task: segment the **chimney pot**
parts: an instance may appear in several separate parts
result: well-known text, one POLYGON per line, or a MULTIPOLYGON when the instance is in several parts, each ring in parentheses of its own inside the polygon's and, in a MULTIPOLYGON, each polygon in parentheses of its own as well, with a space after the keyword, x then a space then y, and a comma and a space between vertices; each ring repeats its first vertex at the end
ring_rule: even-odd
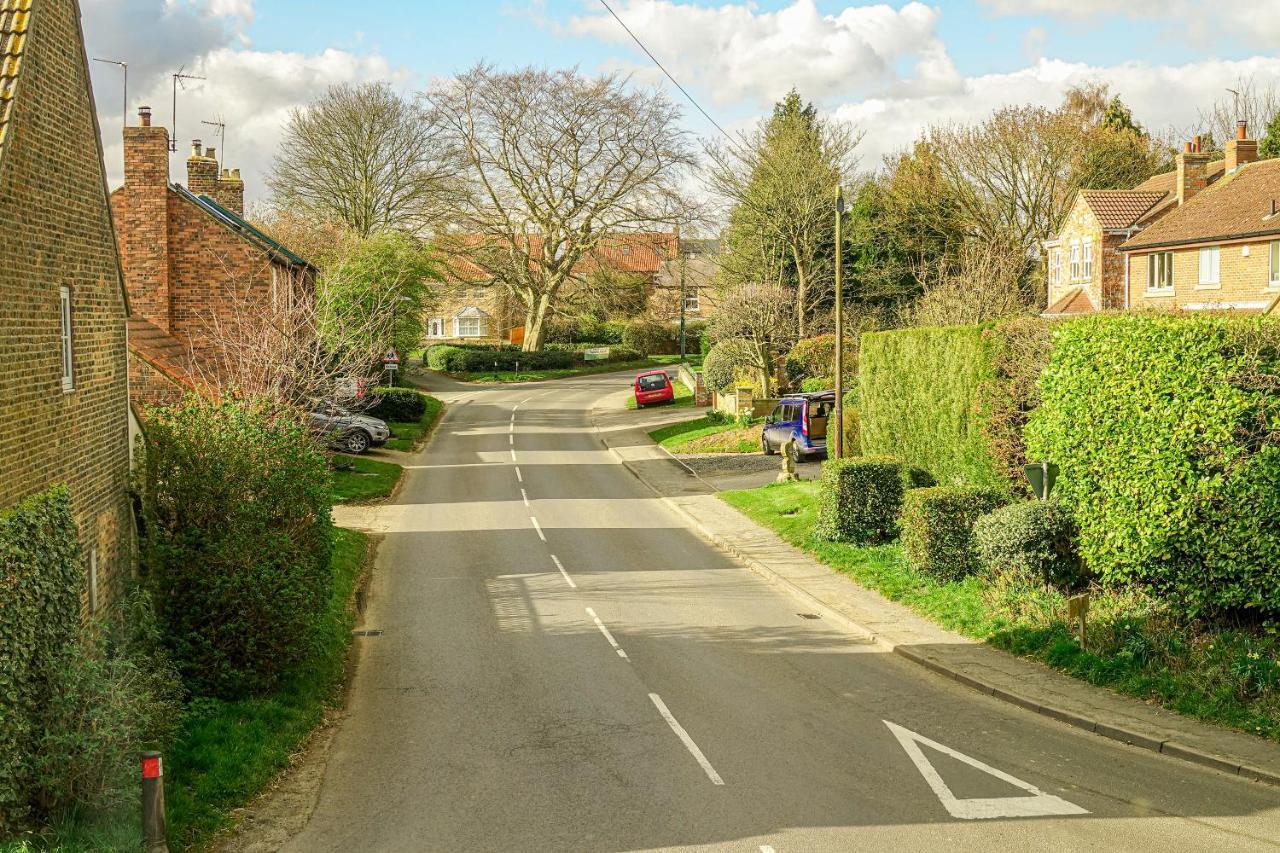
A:
POLYGON ((1192 153, 1192 143, 1189 141, 1184 143, 1184 153, 1192 153))
POLYGON ((216 160, 215 148, 211 146, 206 148, 204 156, 207 158, 216 160))
POLYGON ((1236 122, 1236 140, 1247 140, 1247 121, 1241 120, 1236 122))
POLYGON ((1201 135, 1198 134, 1193 137, 1193 150, 1196 154, 1201 152, 1202 139, 1201 135))
POLYGON ((151 127, 151 108, 148 106, 140 106, 138 113, 141 127, 151 127))
POLYGON ((194 139, 192 143, 192 152, 191 156, 197 158, 202 156, 202 142, 198 139, 194 139))
POLYGON ((232 176, 234 180, 241 180, 241 171, 238 167, 232 170, 232 176))

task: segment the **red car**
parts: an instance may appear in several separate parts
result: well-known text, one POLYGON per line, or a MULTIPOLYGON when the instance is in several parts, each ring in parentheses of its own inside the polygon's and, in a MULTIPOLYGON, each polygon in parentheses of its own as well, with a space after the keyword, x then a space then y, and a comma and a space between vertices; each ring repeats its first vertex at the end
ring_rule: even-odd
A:
POLYGON ((634 381, 633 388, 637 408, 641 408, 647 405, 674 401, 674 391, 671 381, 664 371, 659 370, 639 374, 634 381))

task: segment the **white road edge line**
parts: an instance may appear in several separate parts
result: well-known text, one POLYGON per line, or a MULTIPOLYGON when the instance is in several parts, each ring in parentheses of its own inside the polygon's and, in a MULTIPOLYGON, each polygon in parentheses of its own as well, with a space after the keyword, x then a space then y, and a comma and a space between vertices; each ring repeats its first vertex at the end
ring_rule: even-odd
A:
POLYGON ((540 539, 545 543, 547 539, 535 516, 530 516, 530 519, 540 539))
POLYGON ((520 489, 523 501, 527 508, 530 504, 529 499, 526 490, 523 488, 520 489))
POLYGON ((725 783, 692 739, 671 713, 659 695, 651 692, 649 696, 661 715, 685 746, 715 785, 724 785, 725 783))
POLYGON ((760 853, 776 853, 775 849, 769 845, 761 845, 759 848, 760 853))
POLYGON ((518 465, 515 470, 518 482, 523 483, 522 473, 518 465))
POLYGON ((620 657, 625 660, 629 660, 625 652, 619 645, 611 633, 599 618, 592 608, 586 607, 586 612, 590 615, 601 632, 620 657))
POLYGON ((553 554, 551 558, 566 581, 571 588, 575 589, 577 588, 576 584, 567 572, 558 557, 553 554))

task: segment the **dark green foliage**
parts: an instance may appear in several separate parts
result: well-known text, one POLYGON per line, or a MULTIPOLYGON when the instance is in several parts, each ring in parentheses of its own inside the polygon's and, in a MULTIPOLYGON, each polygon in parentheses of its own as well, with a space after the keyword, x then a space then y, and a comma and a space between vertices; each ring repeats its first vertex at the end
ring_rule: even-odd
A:
POLYGON ((1020 502, 999 509, 978 519, 973 530, 976 551, 980 564, 993 571, 1003 573, 1022 571, 1042 579, 1046 584, 1065 590, 1077 588, 1082 581, 1081 567, 1075 544, 1076 532, 1072 516, 1057 500, 1020 502))
POLYGON ((146 533, 140 547, 146 584, 153 592, 165 639, 189 688, 200 695, 236 696, 268 690, 306 657, 317 617, 329 595, 332 530, 329 471, 319 444, 292 412, 233 402, 214 404, 193 397, 174 407, 151 410, 147 424, 147 440, 137 467, 146 533))
POLYGON ((901 463, 896 459, 880 457, 857 457, 831 460, 823 464, 819 493, 819 507, 816 533, 822 540, 860 543, 870 543, 892 539, 896 533, 896 521, 903 499, 903 475, 901 463))
POLYGON ((1042 380, 1042 402, 1027 426, 1028 451, 1057 464, 1062 469, 1054 493, 1073 514, 1080 528, 1080 552, 1086 566, 1107 581, 1143 583, 1174 597, 1192 614, 1228 611, 1280 614, 1280 447, 1276 447, 1276 425, 1280 420, 1280 329, 1272 319, 1235 319, 1218 316, 1125 315, 1090 318, 1064 324, 1056 330, 1053 356, 1042 380))
POLYGON ((1264 136, 1259 141, 1258 152, 1260 159, 1272 159, 1280 157, 1280 111, 1269 120, 1264 136))
POLYGON ((373 390, 378 400, 365 412, 370 416, 386 421, 415 422, 421 419, 426 412, 426 397, 416 390, 402 388, 380 387, 373 390))
POLYGON ((639 352, 644 356, 671 351, 679 331, 669 325, 647 318, 638 318, 627 324, 623 333, 622 342, 624 346, 639 352))
MULTIPOLYGON (((798 341, 786 356, 785 365, 787 376, 793 386, 815 378, 825 382, 824 388, 834 388, 835 356, 835 334, 826 334, 798 341)), ((844 349, 844 369, 846 386, 856 383, 858 346, 857 339, 846 338, 844 349)))
POLYGON ((743 343, 735 339, 726 339, 715 344, 705 356, 702 367, 703 379, 707 387, 717 391, 723 392, 733 387, 736 382, 738 374, 743 370, 748 362, 743 343))
POLYGON ((912 466, 914 467, 904 467, 904 486, 907 489, 926 488, 937 486, 937 480, 927 471, 921 468, 912 466))
POLYGON ((83 573, 68 489, 60 485, 27 499, 0 514, 0 836, 19 828, 28 816, 36 789, 37 760, 51 682, 66 665, 78 631, 83 573))
POLYGON ((1000 507, 1008 499, 998 490, 969 487, 947 487, 915 488, 906 492, 902 504, 901 524, 903 548, 909 563, 915 570, 946 580, 957 580, 973 572, 977 567, 973 538, 973 526, 979 517, 1000 507))
POLYGON ((633 349, 619 345, 592 342, 588 343, 564 344, 548 344, 546 350, 572 353, 577 363, 588 363, 584 357, 584 351, 588 349, 608 347, 609 351, 608 358, 589 363, 628 362, 641 360, 645 357, 639 352, 633 349))
POLYGON ((985 440, 986 448, 998 476, 1014 495, 1032 497, 1023 469, 1028 460, 1023 434, 1026 422, 1041 400, 1039 381, 1052 351, 1052 322, 1042 318, 1026 317, 1003 322, 984 332, 991 370, 976 389, 977 423, 985 440))
POLYGON ((495 371, 511 371, 516 369, 518 364, 520 370, 566 369, 574 366, 576 360, 573 353, 555 350, 548 350, 537 352, 524 352, 517 349, 475 349, 445 345, 433 347, 427 352, 427 364, 432 369, 453 373, 481 373, 495 371))

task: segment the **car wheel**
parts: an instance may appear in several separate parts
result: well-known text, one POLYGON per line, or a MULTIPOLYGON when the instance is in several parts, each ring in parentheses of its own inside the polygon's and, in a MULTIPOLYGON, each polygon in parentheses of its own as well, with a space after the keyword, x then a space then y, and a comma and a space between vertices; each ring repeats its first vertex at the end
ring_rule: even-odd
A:
POLYGON ((768 440, 766 435, 762 434, 761 440, 763 453, 766 455, 775 455, 776 452, 768 440))
POLYGON ((344 437, 341 443, 342 447, 348 452, 357 455, 364 453, 369 447, 371 443, 371 436, 362 430, 355 430, 344 437))

